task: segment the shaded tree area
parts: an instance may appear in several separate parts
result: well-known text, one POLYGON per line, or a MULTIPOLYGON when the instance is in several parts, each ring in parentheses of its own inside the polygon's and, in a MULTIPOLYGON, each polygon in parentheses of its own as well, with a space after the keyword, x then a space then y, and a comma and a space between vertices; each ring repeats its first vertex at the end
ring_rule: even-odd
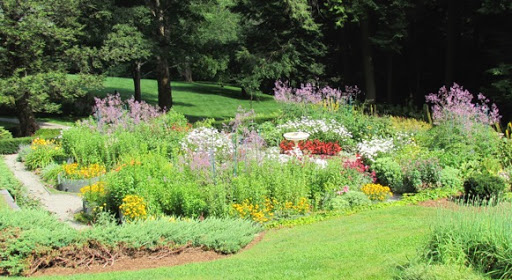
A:
MULTIPOLYGON (((0 61, 3 66, 0 70, 0 103, 14 110, 25 128, 22 134, 31 134, 37 127, 34 118, 34 112, 59 112, 61 104, 84 94, 77 79, 69 82, 63 77, 67 73, 86 73, 133 77, 135 100, 143 100, 140 78, 155 78, 158 84, 158 105, 169 110, 173 104, 171 80, 209 81, 239 85, 247 98, 257 91, 271 94, 275 80, 285 80, 296 86, 305 82, 316 81, 336 87, 356 84, 364 90, 367 102, 422 106, 426 93, 437 91, 439 87, 457 82, 473 92, 481 91, 492 98, 506 112, 512 112, 512 33, 508 27, 512 24, 512 2, 507 0, 272 0, 265 1, 253 0, 94 0, 52 1, 30 0, 20 4, 13 0, 0 1, 0 61)), ((507 113, 504 119, 512 119, 507 113)))
POLYGON ((318 17, 323 26, 328 52, 324 62, 327 67, 325 78, 336 82, 361 85, 367 93, 367 100, 375 98, 377 102, 404 105, 411 103, 418 105, 424 104, 424 95, 429 92, 433 92, 443 85, 450 85, 454 82, 461 84, 473 91, 483 91, 499 103, 500 107, 510 112, 512 74, 511 69, 512 57, 509 50, 512 46, 512 33, 507 26, 512 25, 512 4, 507 1, 410 1, 404 0, 382 1, 374 0, 348 1, 325 1, 319 4, 320 8, 325 5, 325 17, 318 17), (342 12, 333 8, 334 4, 342 7, 342 12))

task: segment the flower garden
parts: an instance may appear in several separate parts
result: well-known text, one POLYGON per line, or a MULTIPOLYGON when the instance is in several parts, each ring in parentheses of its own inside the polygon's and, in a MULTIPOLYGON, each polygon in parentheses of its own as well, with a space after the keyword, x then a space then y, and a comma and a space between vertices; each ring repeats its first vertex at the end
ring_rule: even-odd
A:
MULTIPOLYGON (((248 244, 261 229, 311 222, 333 216, 369 209, 413 203, 434 198, 458 196, 465 202, 474 201, 488 205, 506 203, 512 172, 512 148, 507 131, 500 134, 498 109, 481 94, 474 98, 468 91, 457 85, 426 97, 433 111, 424 120, 378 115, 357 102, 358 89, 350 87, 340 90, 308 84, 296 89, 281 82, 276 82, 275 99, 283 106, 280 117, 264 122, 255 122, 253 111, 240 109, 230 123, 220 125, 210 118, 191 125, 184 116, 172 110, 164 114, 148 104, 122 100, 116 95, 97 100, 93 116, 62 132, 60 136, 50 140, 37 138, 29 145, 22 147, 18 155, 28 169, 35 170, 50 184, 58 185, 61 180, 84 180, 88 183, 78 190, 88 210, 76 216, 81 221, 95 226, 83 237, 52 222, 45 227, 63 235, 48 241, 46 250, 18 252, 15 258, 37 260, 42 262, 20 262, 11 255, 0 253, 0 272, 7 274, 29 274, 38 269, 60 264, 54 259, 42 258, 77 243, 90 245, 92 240, 102 240, 101 246, 113 246, 122 240, 125 247, 142 248, 143 238, 129 237, 129 230, 139 226, 140 237, 159 226, 158 233, 150 237, 151 248, 172 244, 183 245, 191 242, 223 253, 233 253, 248 244), (199 232, 215 230, 221 235, 205 241, 198 232, 177 239, 180 226, 193 228, 199 232), (296 144, 282 137, 285 132, 308 132, 309 138, 296 144), (121 240, 109 239, 102 227, 126 236, 121 240)), ((15 227, 16 221, 4 217, 0 219, 0 230, 13 239, 19 234, 14 228, 31 228, 30 223, 15 227)), ((502 258, 499 272, 495 272, 493 266, 471 266, 484 273, 491 271, 501 277, 511 274, 510 262, 502 258)), ((458 264, 469 265, 477 256, 464 249, 458 264)), ((440 252, 431 256, 437 263, 450 263, 440 252)), ((74 265, 82 265, 75 258, 74 265)), ((441 231, 448 235, 446 226, 441 231)))

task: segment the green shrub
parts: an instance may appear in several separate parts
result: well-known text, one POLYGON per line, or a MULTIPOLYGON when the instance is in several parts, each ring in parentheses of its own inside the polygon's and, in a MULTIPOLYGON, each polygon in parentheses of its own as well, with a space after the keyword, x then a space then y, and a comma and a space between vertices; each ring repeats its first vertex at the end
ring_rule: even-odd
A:
POLYGON ((419 263, 407 267, 401 271, 397 278, 401 280, 484 280, 488 278, 476 273, 470 268, 462 266, 448 265, 431 265, 419 263))
POLYGON ((462 189, 463 183, 463 179, 462 179, 460 174, 460 170, 448 166, 441 170, 440 177, 440 184, 442 188, 458 189, 462 189))
POLYGON ((502 193, 506 190, 507 186, 504 180, 500 177, 492 175, 488 173, 477 173, 467 178, 464 182, 464 187, 465 195, 469 198, 473 198, 489 200, 489 199, 494 198, 500 197, 502 193))
POLYGON ((340 196, 338 196, 347 201, 351 208, 357 207, 360 206, 367 206, 372 204, 371 200, 362 192, 354 191, 350 191, 340 196))
POLYGON ((442 166, 449 166, 457 168, 466 162, 473 160, 479 161, 485 157, 498 158, 502 155, 503 138, 489 126, 477 124, 472 125, 469 129, 465 126, 461 124, 447 122, 436 126, 432 129, 418 135, 418 142, 422 145, 432 150, 437 150, 441 151, 439 159, 442 166))
POLYGON ((375 172, 381 184, 388 186, 393 190, 391 191, 398 193, 402 193, 410 191, 410 190, 404 188, 403 180, 402 169, 399 164, 389 157, 383 157, 378 159, 372 164, 372 168, 375 172))
POLYGON ((25 137, 21 138, 16 138, 0 140, 0 154, 13 154, 17 153, 18 150, 20 145, 27 145, 31 143, 33 139, 32 137, 25 137))
POLYGON ((434 189, 440 187, 441 167, 437 159, 427 156, 414 159, 407 161, 403 167, 404 171, 404 189, 410 190, 414 190, 416 192, 427 189, 434 189))
POLYGON ((334 211, 341 210, 346 210, 351 208, 350 202, 342 196, 336 196, 330 200, 327 207, 325 207, 329 210, 336 210, 334 211))
POLYGON ((6 130, 4 127, 0 126, 0 140, 11 139, 12 139, 12 135, 10 131, 6 130))

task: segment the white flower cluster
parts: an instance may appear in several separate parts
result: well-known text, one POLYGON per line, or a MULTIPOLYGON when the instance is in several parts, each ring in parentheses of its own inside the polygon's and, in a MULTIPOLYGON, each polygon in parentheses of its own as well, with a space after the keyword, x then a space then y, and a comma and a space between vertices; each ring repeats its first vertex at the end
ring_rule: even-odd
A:
POLYGON ((212 150, 215 152, 220 152, 226 154, 226 153, 230 154, 234 151, 233 143, 229 134, 220 132, 216 129, 212 128, 201 127, 199 128, 193 129, 181 143, 182 149, 189 149, 195 152, 208 152, 212 150))
POLYGON ((363 142, 357 144, 357 148, 361 156, 370 161, 373 162, 378 153, 385 153, 393 150, 394 146, 392 138, 386 139, 378 138, 370 140, 363 140, 363 142))
POLYGON ((277 126, 277 130, 278 129, 284 132, 291 131, 299 131, 306 132, 312 135, 322 133, 332 133, 336 135, 343 141, 344 140, 352 138, 351 132, 350 134, 345 127, 334 120, 316 119, 312 119, 309 117, 303 117, 298 120, 291 120, 283 124, 277 126))

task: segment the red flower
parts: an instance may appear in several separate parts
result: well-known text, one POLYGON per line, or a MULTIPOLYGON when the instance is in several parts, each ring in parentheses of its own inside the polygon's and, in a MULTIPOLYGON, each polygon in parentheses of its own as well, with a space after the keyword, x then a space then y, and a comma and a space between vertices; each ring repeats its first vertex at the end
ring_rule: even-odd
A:
MULTIPOLYGON (((327 155, 332 156, 338 154, 342 150, 337 142, 323 142, 317 139, 313 140, 303 141, 298 141, 298 146, 301 151, 306 152, 310 154, 317 155, 327 155)), ((280 144, 281 151, 286 152, 292 150, 294 147, 294 142, 290 141, 283 140, 280 144)))

